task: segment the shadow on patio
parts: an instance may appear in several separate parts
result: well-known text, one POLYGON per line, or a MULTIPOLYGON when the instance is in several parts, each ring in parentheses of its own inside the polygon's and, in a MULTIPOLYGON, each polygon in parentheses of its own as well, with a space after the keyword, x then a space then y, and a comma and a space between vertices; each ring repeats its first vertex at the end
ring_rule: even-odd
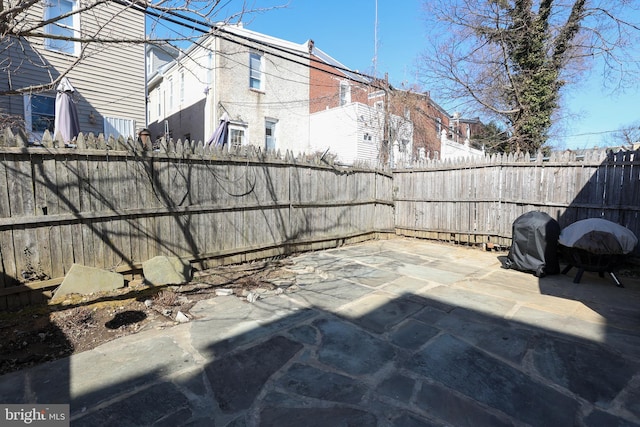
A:
POLYGON ((5 402, 29 393, 41 403, 59 392, 70 396, 73 425, 205 425, 228 426, 265 425, 291 426, 366 425, 414 426, 468 426, 551 425, 620 426, 640 423, 639 351, 640 337, 636 311, 621 316, 615 309, 619 301, 626 300, 629 307, 640 298, 637 288, 618 289, 609 284, 597 310, 590 305, 591 298, 599 299, 601 284, 573 284, 568 276, 553 276, 543 279, 510 270, 502 270, 494 254, 458 246, 441 245, 407 238, 367 243, 293 257, 296 287, 280 295, 271 295, 250 304, 235 297, 219 297, 199 303, 194 309, 195 321, 162 331, 150 331, 117 340, 69 359, 67 372, 55 372, 58 362, 2 377, 0 399, 5 402))

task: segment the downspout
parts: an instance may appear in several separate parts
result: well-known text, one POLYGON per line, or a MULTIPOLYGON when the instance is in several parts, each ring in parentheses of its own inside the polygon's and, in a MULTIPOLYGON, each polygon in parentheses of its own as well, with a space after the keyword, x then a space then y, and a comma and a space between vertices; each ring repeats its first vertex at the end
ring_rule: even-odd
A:
MULTIPOLYGON (((148 83, 148 66, 147 49, 148 45, 146 42, 143 44, 144 48, 144 102, 145 106, 144 111, 144 124, 143 128, 146 129, 148 128, 149 114, 148 112, 149 108, 148 83)), ((146 40, 147 29, 146 31, 146 13, 143 18, 144 20, 143 26, 144 30, 144 36, 146 40)), ((146 5, 144 9, 146 12, 146 5)))
POLYGON ((390 106, 391 98, 390 93, 391 89, 388 83, 388 73, 385 73, 385 85, 384 83, 385 91, 385 127, 387 136, 388 154, 388 163, 390 168, 394 167, 393 149, 392 134, 391 130, 390 113, 390 106))

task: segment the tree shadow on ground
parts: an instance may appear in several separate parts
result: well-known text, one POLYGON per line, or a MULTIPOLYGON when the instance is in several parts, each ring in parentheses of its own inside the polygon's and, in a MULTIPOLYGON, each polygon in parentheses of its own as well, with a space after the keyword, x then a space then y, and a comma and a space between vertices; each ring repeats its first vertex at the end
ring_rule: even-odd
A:
MULTIPOLYGON (((446 247, 431 255, 374 247, 373 251, 363 246, 301 256, 297 260, 297 291, 268 297, 251 304, 232 296, 203 301, 194 312, 196 321, 167 330, 127 337, 87 353, 74 356, 71 370, 57 362, 3 377, 0 386, 0 401, 19 401, 30 390, 40 403, 59 395, 70 397, 74 425, 205 425, 228 426, 263 425, 294 426, 357 425, 426 426, 464 426, 551 425, 620 426, 640 423, 639 388, 633 379, 640 371, 638 330, 620 330, 616 339, 599 340, 580 328, 590 322, 565 327, 574 317, 555 317, 534 303, 523 307, 518 300, 492 297, 485 292, 500 279, 517 280, 519 274, 461 258, 444 270, 446 247), (425 278, 429 274, 440 275, 441 284, 425 278)), ((565 276, 549 277, 549 286, 563 287, 571 282, 565 276)), ((530 293, 541 304, 554 304, 553 296, 530 293)), ((513 292, 518 288, 507 282, 504 292, 513 292)))

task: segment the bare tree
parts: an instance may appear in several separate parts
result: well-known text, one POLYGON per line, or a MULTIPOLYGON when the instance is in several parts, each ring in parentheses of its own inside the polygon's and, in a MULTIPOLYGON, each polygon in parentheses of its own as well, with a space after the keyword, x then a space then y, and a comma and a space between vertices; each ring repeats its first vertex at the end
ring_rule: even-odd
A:
POLYGON ((612 145, 619 145, 626 148, 631 149, 636 149, 640 143, 640 122, 636 122, 624 127, 619 129, 611 135, 611 141, 612 145))
POLYGON ((569 87, 596 64, 603 66, 603 82, 619 87, 632 83, 631 77, 639 72, 640 56, 636 48, 640 33, 640 15, 638 2, 631 0, 606 1, 602 0, 425 0, 429 46, 420 62, 424 85, 437 92, 441 99, 456 100, 457 109, 482 111, 487 119, 502 123, 509 138, 505 147, 506 151, 537 151, 547 142, 549 131, 560 109, 562 97, 569 87))

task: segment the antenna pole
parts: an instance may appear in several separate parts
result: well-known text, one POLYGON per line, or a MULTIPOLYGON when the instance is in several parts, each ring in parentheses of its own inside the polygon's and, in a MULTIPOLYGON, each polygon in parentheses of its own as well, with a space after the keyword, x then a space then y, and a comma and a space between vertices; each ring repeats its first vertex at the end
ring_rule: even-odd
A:
POLYGON ((377 75, 377 67, 378 45, 378 37, 377 33, 378 29, 378 0, 375 0, 375 11, 374 34, 374 46, 373 69, 373 76, 376 77, 377 75))

